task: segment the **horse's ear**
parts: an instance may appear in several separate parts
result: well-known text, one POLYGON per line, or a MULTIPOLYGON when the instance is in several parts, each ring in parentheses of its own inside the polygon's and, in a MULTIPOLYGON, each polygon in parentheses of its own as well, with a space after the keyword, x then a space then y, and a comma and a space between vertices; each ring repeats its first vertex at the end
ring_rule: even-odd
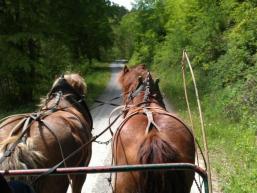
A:
POLYGON ((140 65, 142 69, 146 69, 146 64, 140 64, 140 65))
POLYGON ((129 69, 126 64, 123 68, 123 72, 124 74, 128 72, 129 70, 129 69))
POLYGON ((138 77, 138 82, 141 84, 143 81, 143 77, 141 76, 138 77))
POLYGON ((159 88, 159 84, 160 80, 161 79, 157 78, 154 83, 155 87, 158 88, 159 88))

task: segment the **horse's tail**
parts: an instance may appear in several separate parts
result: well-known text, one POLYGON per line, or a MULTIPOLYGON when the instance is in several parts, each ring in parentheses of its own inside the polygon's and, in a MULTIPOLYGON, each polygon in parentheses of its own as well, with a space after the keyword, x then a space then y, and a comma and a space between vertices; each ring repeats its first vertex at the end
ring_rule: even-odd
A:
MULTIPOLYGON (((6 159, 1 163, 0 164, 0 168, 5 170, 10 169, 30 169, 35 168, 42 167, 42 163, 45 158, 41 152, 35 150, 34 147, 33 139, 29 138, 27 138, 26 143, 20 142, 22 143, 18 143, 13 152, 11 152, 10 156, 6 157, 6 159)), ((19 138, 19 136, 12 136, 1 142, 0 143, 0 158, 5 155, 4 154, 19 138)))
MULTIPOLYGON (((157 170, 151 171, 139 172, 139 193, 183 193, 187 192, 185 183, 185 177, 183 171, 178 171, 157 170)), ((168 140, 162 133, 153 131, 147 135, 138 152, 138 157, 141 164, 148 164, 169 163, 173 163, 178 162, 179 158, 179 154, 175 147, 171 145, 167 142, 168 140)))

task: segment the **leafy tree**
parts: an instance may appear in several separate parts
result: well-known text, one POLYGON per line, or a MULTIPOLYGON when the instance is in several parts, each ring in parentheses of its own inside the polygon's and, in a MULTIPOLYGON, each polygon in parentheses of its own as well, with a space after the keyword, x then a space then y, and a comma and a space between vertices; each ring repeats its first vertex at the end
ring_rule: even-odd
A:
MULTIPOLYGON (((127 56, 131 56, 131 63, 138 63, 142 62, 150 64, 157 69, 173 68, 180 63, 182 50, 187 49, 190 54, 198 74, 199 83, 203 93, 210 93, 213 89, 218 90, 229 87, 237 90, 236 94, 241 93, 237 100, 229 100, 224 107, 223 111, 226 112, 227 107, 244 105, 243 98, 251 98, 244 92, 245 88, 250 86, 246 82, 256 76, 256 17, 256 3, 250 0, 242 1, 233 0, 225 1, 217 1, 209 0, 205 1, 195 0, 189 0, 185 1, 179 0, 137 0, 132 12, 123 17, 119 30, 121 36, 119 39, 121 45, 126 45, 124 40, 122 34, 130 40, 128 45, 123 47, 123 53, 128 52, 127 56), (205 84, 205 79, 209 80, 210 84, 205 84)), ((232 94, 228 98, 236 98, 232 94)))
POLYGON ((222 151, 230 162, 228 169, 222 165, 218 168, 225 177, 226 181, 224 192, 255 192, 256 184, 248 182, 256 181, 256 137, 257 103, 256 99, 257 89, 257 57, 256 53, 257 43, 257 3, 253 0, 163 0, 137 0, 132 12, 124 16, 118 29, 120 45, 124 45, 122 53, 126 53, 132 64, 143 62, 148 64, 162 79, 163 88, 174 100, 180 109, 185 108, 182 101, 183 92, 180 67, 182 50, 187 49, 191 59, 202 98, 206 117, 211 122, 208 126, 208 135, 215 146, 215 151, 222 151), (129 44, 126 43, 125 37, 129 37, 129 44), (245 173, 246 168, 254 172, 245 173))
POLYGON ((71 68, 76 65, 79 65, 81 61, 86 60, 92 61, 94 59, 100 60, 108 48, 112 46, 112 24, 111 19, 115 17, 122 12, 112 13, 114 9, 108 0, 73 0, 75 1, 63 0, 50 1, 44 0, 41 1, 37 0, 28 2, 24 0, 0 0, 0 74, 2 78, 0 82, 0 105, 9 104, 18 98, 20 103, 25 103, 33 101, 40 93, 45 91, 50 83, 49 82, 54 76, 71 68))

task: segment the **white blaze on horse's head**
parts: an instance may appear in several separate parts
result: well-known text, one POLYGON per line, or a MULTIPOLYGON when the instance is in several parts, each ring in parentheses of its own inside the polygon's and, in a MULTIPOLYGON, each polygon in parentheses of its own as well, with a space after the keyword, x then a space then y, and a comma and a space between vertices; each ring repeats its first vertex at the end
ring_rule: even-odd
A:
POLYGON ((87 91, 87 86, 84 79, 80 75, 75 73, 70 73, 72 74, 65 74, 63 77, 59 78, 54 82, 53 87, 55 87, 55 86, 61 78, 63 78, 67 81, 69 85, 73 87, 73 89, 77 91, 80 95, 85 95, 87 91))

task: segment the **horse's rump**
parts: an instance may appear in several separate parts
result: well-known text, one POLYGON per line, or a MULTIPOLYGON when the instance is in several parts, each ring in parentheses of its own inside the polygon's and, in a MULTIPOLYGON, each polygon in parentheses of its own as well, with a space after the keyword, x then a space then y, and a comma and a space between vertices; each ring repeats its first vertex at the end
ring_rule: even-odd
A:
MULTIPOLYGON (((139 172, 139 185, 140 183, 139 192, 142 193, 182 193, 187 192, 188 187, 185 181, 186 177, 184 171, 168 171, 161 170, 157 171, 151 171, 139 172), (182 184, 179 187, 178 184, 182 184)), ((170 163, 178 163, 181 159, 179 153, 175 146, 168 142, 164 135, 159 132, 153 131, 147 135, 143 143, 142 143, 138 152, 138 157, 141 164, 149 164, 170 163)))

